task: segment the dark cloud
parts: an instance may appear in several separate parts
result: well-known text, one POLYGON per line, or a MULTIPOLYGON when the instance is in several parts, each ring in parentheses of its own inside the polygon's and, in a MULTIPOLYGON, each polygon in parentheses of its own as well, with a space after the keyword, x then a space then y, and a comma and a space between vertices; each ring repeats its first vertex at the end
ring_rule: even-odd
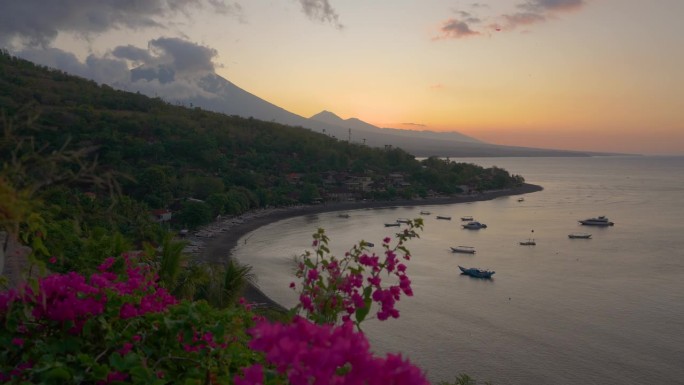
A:
POLYGON ((342 24, 339 23, 339 16, 332 6, 330 4, 328 0, 298 0, 302 8, 302 10, 310 19, 323 22, 328 22, 339 28, 343 28, 342 24))
POLYGON ((112 55, 116 57, 121 59, 125 59, 129 60, 133 62, 138 62, 142 63, 147 62, 151 59, 150 53, 145 49, 140 48, 130 45, 124 46, 118 46, 112 51, 112 55))
POLYGON ((87 35, 100 33, 113 29, 122 28, 139 29, 153 27, 164 27, 166 19, 181 13, 186 14, 195 9, 208 7, 219 13, 236 12, 240 10, 239 4, 229 4, 221 0, 146 0, 142 1, 128 0, 1 0, 0 5, 0 45, 9 45, 16 37, 22 45, 47 47, 61 32, 67 32, 87 35))
POLYGON ((217 51, 212 48, 200 45, 178 38, 159 38, 149 42, 150 50, 156 54, 154 61, 160 60, 165 64, 173 63, 173 67, 176 71, 183 72, 203 72, 201 71, 213 72, 215 68, 213 58, 217 56, 217 51))

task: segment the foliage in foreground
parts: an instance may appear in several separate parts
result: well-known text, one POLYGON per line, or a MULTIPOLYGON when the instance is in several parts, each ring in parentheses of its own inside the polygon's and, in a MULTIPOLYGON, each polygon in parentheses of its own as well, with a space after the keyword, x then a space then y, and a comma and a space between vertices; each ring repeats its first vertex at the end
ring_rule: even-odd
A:
MULTIPOLYGON (((362 319, 351 320, 349 316, 320 318, 315 307, 303 313, 309 318, 296 316, 289 322, 271 322, 257 315, 246 306, 235 306, 220 310, 203 301, 178 301, 160 286, 156 271, 135 256, 124 256, 118 259, 107 258, 89 278, 76 273, 48 275, 18 289, 0 293, 0 344, 10 347, 0 353, 0 380, 9 383, 65 383, 102 384, 113 383, 164 384, 168 383, 253 385, 260 384, 428 384, 424 372, 399 355, 374 356, 363 333, 357 330, 362 319)), ((364 252, 351 259, 348 254, 338 260, 340 269, 351 273, 338 276, 332 286, 330 281, 305 279, 303 285, 312 289, 301 294, 313 303, 320 303, 318 298, 326 289, 343 287, 358 279, 371 283, 370 293, 390 291, 373 283, 380 273, 390 273, 389 264, 364 264, 371 268, 367 276, 351 260, 378 257, 364 252)), ((397 249, 405 250, 403 235, 394 248, 385 241, 385 255, 391 257, 397 249)), ((334 260, 326 249, 318 248, 319 262, 334 260)), ((360 307, 354 310, 369 313, 371 304, 364 301, 365 308, 360 307)), ((317 240, 325 240, 324 232, 319 231, 317 240)), ((377 315, 389 311, 383 304, 377 315)), ((315 267, 317 262, 304 263, 315 267)))

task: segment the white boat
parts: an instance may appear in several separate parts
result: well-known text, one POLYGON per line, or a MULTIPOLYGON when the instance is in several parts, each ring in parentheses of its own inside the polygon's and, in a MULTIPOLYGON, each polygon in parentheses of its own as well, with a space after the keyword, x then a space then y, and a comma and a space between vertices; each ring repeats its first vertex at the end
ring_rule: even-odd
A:
POLYGON ((568 235, 568 237, 571 239, 590 239, 592 235, 588 233, 573 233, 568 235))
POLYGON ((420 214, 423 215, 429 215, 432 213, 429 211, 420 211, 420 214))
POLYGON ((465 229, 478 229, 487 228, 487 225, 479 222, 477 221, 471 221, 466 224, 461 226, 465 229))
POLYGON ((460 218, 462 221, 473 221, 473 217, 471 216, 464 216, 460 218))
POLYGON ((581 220, 578 221, 583 225, 600 226, 613 226, 614 222, 609 221, 607 217, 605 216, 600 216, 598 217, 581 220))
POLYGON ((400 218, 395 221, 398 223, 409 223, 410 220, 407 218, 400 218))
POLYGON ((462 253, 473 254, 476 252, 474 247, 470 246, 457 246, 455 247, 450 247, 451 251, 457 253, 462 253))
POLYGON ((441 216, 439 215, 435 217, 438 219, 447 220, 451 220, 451 216, 441 216))

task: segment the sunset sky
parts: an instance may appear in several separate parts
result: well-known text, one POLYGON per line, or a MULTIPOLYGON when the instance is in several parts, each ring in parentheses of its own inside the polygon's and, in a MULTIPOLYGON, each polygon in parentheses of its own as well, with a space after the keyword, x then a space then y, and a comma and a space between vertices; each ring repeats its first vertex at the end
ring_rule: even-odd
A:
MULTIPOLYGON (((73 53, 84 64, 90 59, 119 59, 123 55, 115 48, 132 46, 153 54, 161 48, 150 42, 160 38, 178 38, 203 47, 215 71, 238 86, 291 112, 307 117, 326 109, 344 118, 354 117, 382 127, 457 131, 491 143, 562 149, 684 155, 684 0, 523 0, 519 1, 389 0, 150 0, 132 7, 113 0, 4 0, 0 7, 0 45, 30 58, 37 57, 36 51, 73 53)), ((188 67, 196 56, 187 56, 188 67)), ((128 66, 136 64, 128 54, 128 66)))

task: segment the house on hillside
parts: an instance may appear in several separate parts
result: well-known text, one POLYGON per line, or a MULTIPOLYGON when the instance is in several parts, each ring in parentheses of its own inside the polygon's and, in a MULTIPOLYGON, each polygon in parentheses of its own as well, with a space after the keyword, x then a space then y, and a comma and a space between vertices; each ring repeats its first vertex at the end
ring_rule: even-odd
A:
POLYGON ((151 215, 151 219, 156 222, 159 223, 167 222, 171 220, 172 218, 172 213, 170 210, 164 209, 159 209, 155 210, 152 210, 151 215))

